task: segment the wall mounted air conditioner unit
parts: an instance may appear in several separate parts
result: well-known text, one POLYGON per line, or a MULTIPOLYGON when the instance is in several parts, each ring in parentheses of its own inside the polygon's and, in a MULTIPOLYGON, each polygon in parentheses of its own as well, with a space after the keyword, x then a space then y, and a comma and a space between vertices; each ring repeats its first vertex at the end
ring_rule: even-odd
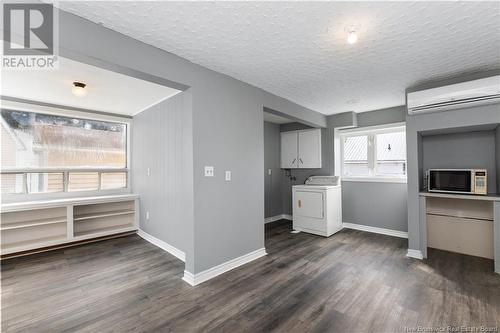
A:
POLYGON ((407 104, 408 114, 411 115, 430 112, 450 110, 488 104, 500 103, 500 76, 493 76, 487 78, 470 81, 441 87, 425 90, 413 92, 407 94, 407 104))

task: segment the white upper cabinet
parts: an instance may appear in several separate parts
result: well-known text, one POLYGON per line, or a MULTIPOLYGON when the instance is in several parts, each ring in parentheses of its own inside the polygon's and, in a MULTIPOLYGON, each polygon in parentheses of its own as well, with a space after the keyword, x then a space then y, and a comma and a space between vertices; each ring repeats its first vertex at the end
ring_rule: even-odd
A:
POLYGON ((298 134, 295 130, 291 132, 281 132, 281 167, 286 169, 291 168, 298 168, 298 134))
POLYGON ((281 133, 281 168, 321 168, 321 129, 309 129, 307 130, 293 131, 281 133))
POLYGON ((306 130, 298 132, 298 154, 299 168, 321 168, 322 161, 321 160, 321 129, 314 129, 312 130, 306 130))

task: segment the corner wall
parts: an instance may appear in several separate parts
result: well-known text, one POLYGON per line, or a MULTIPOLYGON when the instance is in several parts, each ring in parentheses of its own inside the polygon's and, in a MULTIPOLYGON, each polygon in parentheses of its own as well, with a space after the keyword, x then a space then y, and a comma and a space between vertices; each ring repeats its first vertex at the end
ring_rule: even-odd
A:
POLYGON ((265 190, 265 218, 268 218, 283 214, 281 189, 282 185, 282 171, 280 167, 280 148, 281 144, 280 133, 280 125, 268 122, 264 122, 264 166, 265 182, 264 186, 265 190))
POLYGON ((193 198, 192 168, 191 97, 189 92, 183 92, 157 104, 133 117, 132 132, 132 160, 131 171, 132 187, 135 193, 140 194, 140 228, 147 233, 171 245, 185 253, 193 253, 193 238, 192 234, 193 222, 192 212, 193 198), (146 211, 151 215, 148 221, 146 218, 146 211))

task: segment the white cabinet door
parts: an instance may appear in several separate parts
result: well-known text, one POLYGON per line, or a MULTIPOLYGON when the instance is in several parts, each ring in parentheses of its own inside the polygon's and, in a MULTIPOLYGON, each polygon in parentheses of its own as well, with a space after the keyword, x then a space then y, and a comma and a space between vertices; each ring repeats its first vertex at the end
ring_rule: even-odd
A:
POLYGON ((294 199, 295 199, 293 210, 293 214, 295 215, 312 218, 321 219, 324 217, 323 200, 324 196, 322 192, 300 191, 296 191, 294 199))
POLYGON ((298 168, 321 168, 322 161, 321 160, 321 129, 314 129, 312 130, 306 130, 298 132, 298 164, 298 168))
POLYGON ((281 168, 298 168, 298 157, 297 159, 298 151, 298 135, 296 131, 291 132, 281 132, 281 168))

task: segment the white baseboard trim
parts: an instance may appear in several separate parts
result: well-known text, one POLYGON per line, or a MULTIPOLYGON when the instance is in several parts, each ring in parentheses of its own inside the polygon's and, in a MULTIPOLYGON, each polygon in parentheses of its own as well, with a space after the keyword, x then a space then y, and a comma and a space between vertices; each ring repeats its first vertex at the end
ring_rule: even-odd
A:
POLYGON ((184 262, 185 262, 185 254, 184 252, 169 244, 139 229, 137 233, 138 235, 147 241, 155 245, 160 248, 176 257, 184 262))
POLYGON ((191 273, 185 270, 184 273, 184 275, 182 279, 183 280, 189 284, 189 285, 194 286, 195 286, 194 274, 191 273))
POLYGON ((283 219, 290 220, 292 220, 292 216, 287 214, 282 214, 274 216, 266 218, 265 217, 265 222, 266 224, 269 223, 283 219))
POLYGON ((192 274, 192 273, 185 270, 184 273, 183 280, 192 286, 198 285, 213 278, 226 272, 250 262, 266 255, 265 247, 252 252, 251 252, 218 265, 196 274, 192 274))
POLYGON ((358 230, 363 231, 380 234, 386 235, 403 238, 408 238, 408 233, 406 232, 396 230, 381 228, 364 225, 352 223, 343 222, 343 227, 345 228, 358 230))
POLYGON ((419 250, 408 249, 407 256, 408 257, 422 260, 423 259, 423 255, 421 251, 419 250))
POLYGON ((281 214, 279 215, 278 215, 270 217, 265 218, 264 222, 267 224, 268 223, 274 222, 279 220, 282 219, 282 214, 281 214))

